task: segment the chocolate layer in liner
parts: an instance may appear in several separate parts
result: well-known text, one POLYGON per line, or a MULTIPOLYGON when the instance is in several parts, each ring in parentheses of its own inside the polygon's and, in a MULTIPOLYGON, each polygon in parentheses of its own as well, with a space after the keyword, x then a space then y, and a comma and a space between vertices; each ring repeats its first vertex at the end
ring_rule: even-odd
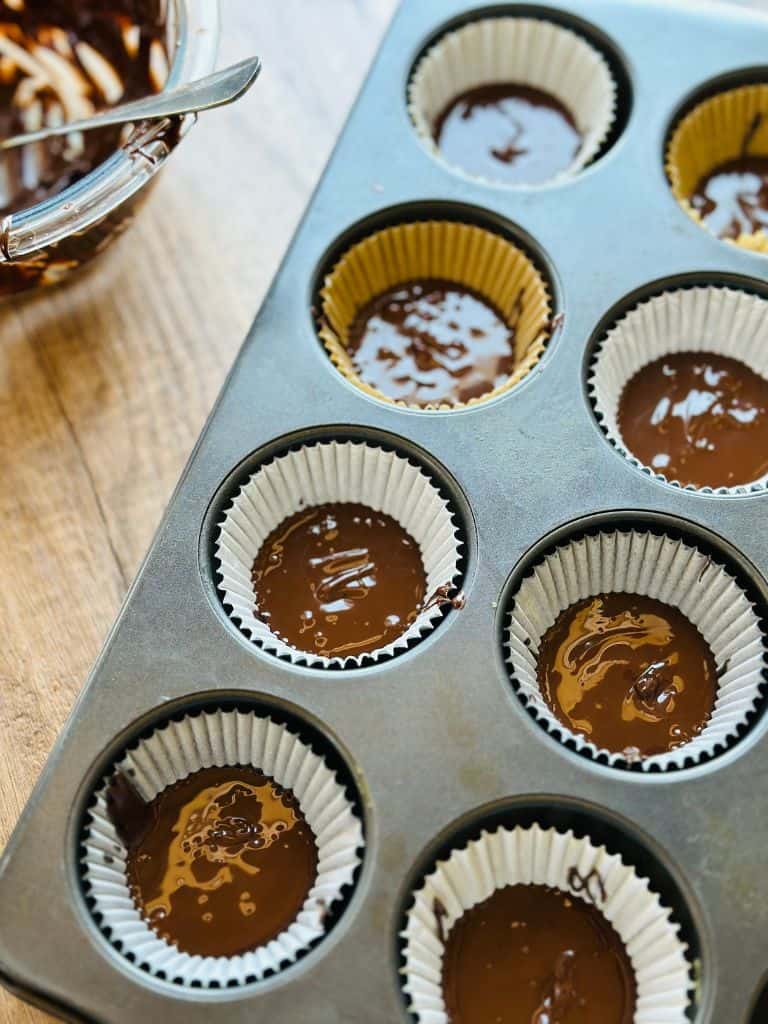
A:
POLYGON ((284 521, 266 538, 254 562, 252 575, 257 613, 284 642, 298 649, 328 657, 346 656, 374 651, 401 635, 415 619, 423 606, 427 579, 418 545, 393 517, 356 503, 336 503, 301 509, 284 521))
POLYGON ((516 367, 514 326, 508 324, 491 302, 470 288, 455 282, 439 279, 419 279, 404 282, 373 298, 358 313, 350 329, 348 347, 356 371, 362 381, 394 400, 423 405, 431 403, 460 404, 488 393, 508 379, 516 367))
POLYGON ((697 629, 676 609, 652 598, 633 594, 615 593, 584 599, 564 610, 542 638, 536 670, 542 695, 553 714, 572 731, 584 736, 599 748, 622 754, 629 760, 664 753, 686 744, 702 731, 713 711, 718 674, 712 652, 697 629))
MULTIPOLYGON (((156 92, 164 83, 158 79, 151 52, 153 44, 165 53, 165 33, 160 0, 115 0, 107 5, 90 0, 25 0, 19 11, 4 4, 0 6, 0 135, 6 137, 45 123, 47 119, 72 120, 120 102, 127 102, 156 92)), ((66 189, 113 154, 120 141, 120 127, 85 132, 75 140, 63 137, 0 155, 0 215, 25 209, 66 189)))
POLYGON ((282 933, 297 917, 314 882, 317 869, 317 851, 314 838, 293 794, 250 766, 204 768, 162 791, 153 801, 146 805, 124 775, 117 774, 108 789, 107 806, 116 828, 127 847, 127 872, 131 893, 144 918, 159 936, 190 955, 234 956, 264 945, 282 933))
POLYGON ((768 228, 768 157, 739 157, 719 165, 700 179, 691 198, 691 205, 699 214, 704 224, 719 238, 735 240, 743 234, 752 234, 768 228))
POLYGON ((715 167, 700 179, 690 199, 691 205, 700 216, 703 222, 713 233, 722 238, 736 240, 743 234, 753 234, 768 227, 768 157, 761 155, 750 155, 749 151, 752 141, 762 125, 765 115, 757 112, 747 127, 742 142, 740 155, 715 167))
POLYGON ((441 153, 447 161, 471 174, 507 184, 538 184, 552 179, 570 166, 577 154, 583 139, 572 114, 556 97, 538 88, 514 83, 499 83, 479 86, 463 92, 450 102, 438 117, 434 127, 434 139, 441 153))
POLYGON ((542 885, 517 884, 498 889, 488 898, 461 914, 447 938, 443 967, 443 991, 450 1024, 588 1024, 632 1024, 636 1002, 636 983, 630 958, 620 937, 598 908, 585 900, 542 885))
POLYGON ((667 355, 650 363, 634 375, 625 386, 619 401, 618 422, 623 442, 632 455, 643 463, 684 485, 726 487, 749 484, 765 476, 768 471, 768 381, 738 360, 705 352, 687 352, 667 355))

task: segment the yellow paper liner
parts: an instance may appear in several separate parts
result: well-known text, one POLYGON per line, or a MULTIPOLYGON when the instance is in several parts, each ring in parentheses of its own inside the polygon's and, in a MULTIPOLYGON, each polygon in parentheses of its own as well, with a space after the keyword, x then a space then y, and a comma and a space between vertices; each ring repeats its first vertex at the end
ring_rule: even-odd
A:
POLYGON ((389 227, 366 238, 344 253, 325 280, 320 296, 322 316, 318 332, 332 361, 342 375, 366 394, 388 403, 420 410, 453 410, 482 403, 510 390, 528 374, 542 356, 550 333, 551 303, 547 285, 527 254, 497 234, 476 226, 446 221, 429 221, 389 227), (377 296, 399 284, 422 278, 446 279, 474 290, 494 305, 508 325, 515 328, 516 371, 499 386, 467 402, 418 404, 394 399, 363 381, 355 370, 348 348, 349 331, 359 310, 377 296))
MULTIPOLYGON (((757 114, 764 115, 749 144, 748 151, 751 156, 768 156, 768 83, 741 87, 721 93, 699 104, 683 118, 674 131, 667 149, 666 170, 674 195, 687 214, 695 221, 706 228, 701 216, 689 202, 700 180, 723 163, 736 159, 742 155, 744 141, 757 114)), ((734 239, 722 239, 742 248, 761 253, 768 253, 768 235, 762 230, 754 233, 745 233, 734 239)))

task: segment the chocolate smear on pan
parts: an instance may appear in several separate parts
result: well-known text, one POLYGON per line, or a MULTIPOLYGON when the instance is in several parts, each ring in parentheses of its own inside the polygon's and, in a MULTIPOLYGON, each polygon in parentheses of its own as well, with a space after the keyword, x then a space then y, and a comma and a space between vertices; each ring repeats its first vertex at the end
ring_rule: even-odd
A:
POLYGON ((567 881, 570 888, 577 894, 582 895, 595 905, 599 902, 604 904, 607 894, 603 880, 597 869, 593 868, 588 874, 582 876, 577 867, 573 866, 568 870, 567 881))

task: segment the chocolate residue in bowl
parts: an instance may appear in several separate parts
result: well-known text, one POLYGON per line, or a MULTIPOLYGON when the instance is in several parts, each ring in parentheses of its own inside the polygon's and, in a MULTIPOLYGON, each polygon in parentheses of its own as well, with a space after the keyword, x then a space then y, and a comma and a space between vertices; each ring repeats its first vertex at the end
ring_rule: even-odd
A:
MULTIPOLYGON (((90 0, 0 0, 0 138, 43 127, 87 117, 104 108, 143 97, 162 90, 169 72, 160 0, 117 0, 107 5, 90 0)), ((112 127, 84 133, 74 133, 0 154, 0 215, 17 212, 62 192, 111 156, 119 146, 122 128, 112 127)))

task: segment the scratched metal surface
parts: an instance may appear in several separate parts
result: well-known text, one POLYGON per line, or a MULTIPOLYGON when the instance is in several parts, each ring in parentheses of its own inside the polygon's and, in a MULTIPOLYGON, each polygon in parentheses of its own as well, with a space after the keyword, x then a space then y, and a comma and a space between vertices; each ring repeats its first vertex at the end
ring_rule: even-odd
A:
POLYGON ((500 653, 500 601, 515 565, 545 536, 582 516, 678 526, 737 561, 764 600, 768 555, 764 497, 709 498, 663 485, 630 466, 606 443, 592 417, 584 387, 585 360, 599 323, 630 294, 643 294, 651 281, 734 280, 763 291, 764 258, 725 246, 699 229, 677 207, 664 180, 661 155, 669 123, 691 92, 719 76, 763 67, 768 51, 768 20, 742 10, 637 0, 550 0, 549 9, 585 20, 617 49, 629 73, 633 97, 630 118, 619 141, 602 160, 567 185, 524 190, 486 188, 444 168, 423 150, 411 130, 403 100, 413 58, 442 24, 480 6, 466 0, 407 0, 398 13, 311 204, 176 491, 141 572, 0 864, 0 972, 7 985, 67 1016, 109 1022, 144 1020, 342 1024, 405 1021, 408 1015, 397 984, 397 930, 406 892, 432 846, 458 820, 471 831, 483 806, 488 816, 568 820, 620 846, 666 890, 701 962, 701 983, 692 1016, 696 1024, 744 1024, 768 963, 768 904, 764 898, 768 809, 768 720, 764 715, 738 747, 706 765, 679 774, 648 777, 608 770, 562 748, 531 721, 511 691, 500 653), (76 842, 84 804, 96 778, 138 726, 203 694, 248 696, 294 709, 327 731, 347 759, 364 797, 368 848, 351 906, 320 947, 276 978, 237 991, 184 993, 139 971, 113 951, 88 914, 77 879, 76 842), (332 436, 337 432, 382 440, 431 461, 466 516, 469 542, 465 609, 452 613, 428 639, 394 661, 353 673, 325 673, 288 666, 254 648, 228 623, 215 598, 210 557, 211 527, 233 481, 282 438, 332 436), (317 342, 308 307, 318 268, 346 228, 383 210, 388 218, 439 211, 498 224, 527 239, 550 273, 565 325, 536 372, 503 399, 457 414, 418 414, 371 401, 339 378, 317 342))

